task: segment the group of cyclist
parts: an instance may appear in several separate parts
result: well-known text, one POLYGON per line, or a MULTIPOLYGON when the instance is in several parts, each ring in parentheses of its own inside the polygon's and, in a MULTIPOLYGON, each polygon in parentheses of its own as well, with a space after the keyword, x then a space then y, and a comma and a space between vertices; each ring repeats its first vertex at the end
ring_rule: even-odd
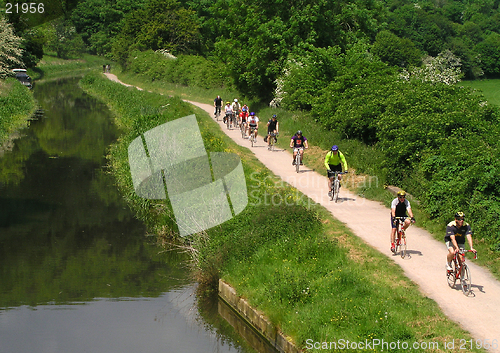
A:
MULTIPOLYGON (((224 108, 224 112, 223 121, 225 124, 229 118, 229 125, 233 125, 236 127, 240 126, 245 130, 245 134, 247 138, 253 133, 256 138, 258 130, 259 119, 254 112, 250 112, 249 106, 245 104, 241 105, 241 104, 236 97, 232 102, 226 101, 224 108)), ((223 99, 218 95, 214 100, 214 115, 217 116, 221 114, 222 110, 223 99)))
MULTIPOLYGON (((455 214, 455 220, 447 224, 444 240, 448 251, 446 262, 446 268, 448 272, 452 270, 451 263, 455 255, 459 250, 464 248, 466 238, 472 252, 477 252, 473 247, 471 226, 465 220, 464 213, 460 211, 455 214)), ((409 200, 406 197, 406 191, 400 190, 391 204, 391 232, 390 236, 391 246, 391 251, 395 253, 395 234, 401 217, 406 217, 402 224, 402 230, 405 231, 415 221, 409 200)), ((330 151, 326 153, 324 164, 327 170, 328 184, 329 191, 327 195, 331 196, 332 191, 332 182, 336 172, 342 172, 346 173, 348 169, 345 157, 337 145, 333 145, 330 151)), ((238 100, 234 99, 233 103, 227 101, 225 108, 226 118, 231 114, 237 113, 239 117, 238 124, 242 124, 248 123, 247 131, 251 130, 257 136, 259 120, 257 116, 252 112, 249 113, 249 108, 245 105, 240 108, 238 100)), ((293 148, 293 154, 292 165, 295 165, 297 152, 300 154, 300 164, 302 164, 304 149, 308 149, 308 140, 299 129, 290 140, 290 147, 293 148)), ((272 137, 276 143, 279 132, 279 124, 277 120, 277 116, 273 115, 271 119, 267 122, 267 134, 263 140, 270 145, 272 137)), ((214 101, 215 115, 221 108, 222 100, 219 95, 214 101)), ((342 179, 342 175, 338 174, 339 181, 342 179)))

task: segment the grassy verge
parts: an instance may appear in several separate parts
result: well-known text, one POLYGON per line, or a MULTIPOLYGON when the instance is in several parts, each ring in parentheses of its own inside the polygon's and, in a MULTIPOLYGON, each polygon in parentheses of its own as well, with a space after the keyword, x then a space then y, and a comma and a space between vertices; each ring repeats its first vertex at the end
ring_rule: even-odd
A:
POLYGON ((27 88, 22 85, 14 78, 9 78, 4 80, 0 78, 0 145, 2 145, 11 133, 23 127, 27 126, 27 119, 34 113, 36 106, 33 95, 27 88))
POLYGON ((82 58, 66 60, 58 58, 55 56, 46 54, 43 58, 33 70, 31 74, 32 78, 36 81, 50 80, 53 79, 69 77, 82 76, 92 71, 102 71, 102 65, 111 63, 106 58, 90 55, 83 55, 82 58))
MULTIPOLYGON (((400 268, 351 233, 325 210, 317 206, 296 190, 284 184, 261 164, 248 149, 237 146, 220 130, 218 126, 205 112, 195 109, 197 120, 208 152, 224 151, 238 154, 242 159, 249 195, 249 204, 245 210, 228 222, 185 240, 197 253, 196 270, 200 281, 212 286, 220 276, 230 283, 256 307, 260 309, 301 347, 307 347, 308 340, 315 342, 346 340, 353 342, 378 339, 387 342, 406 342, 410 345, 434 343, 434 351, 443 351, 444 342, 459 338, 470 339, 468 334, 442 314, 435 302, 423 296, 414 283, 407 279, 400 268)), ((129 143, 140 134, 164 122, 190 114, 193 108, 174 97, 167 97, 127 88, 94 74, 84 78, 80 84, 85 90, 106 102, 114 113, 123 135, 111 150, 110 163, 122 191, 131 205, 150 228, 164 239, 175 235, 176 227, 167 201, 141 199, 135 196, 128 166, 127 149, 129 143)))

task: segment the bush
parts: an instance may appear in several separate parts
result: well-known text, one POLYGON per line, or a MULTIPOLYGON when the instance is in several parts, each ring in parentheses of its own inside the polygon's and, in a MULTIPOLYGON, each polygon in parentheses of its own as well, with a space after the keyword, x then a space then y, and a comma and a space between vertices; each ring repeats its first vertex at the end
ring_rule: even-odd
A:
POLYGON ((148 77, 151 81, 162 80, 172 83, 187 86, 194 86, 207 89, 212 88, 216 88, 231 87, 231 80, 224 74, 224 66, 213 62, 199 56, 181 55, 176 59, 168 58, 160 53, 149 50, 144 52, 136 51, 132 52, 129 57, 126 66, 128 71, 148 77))

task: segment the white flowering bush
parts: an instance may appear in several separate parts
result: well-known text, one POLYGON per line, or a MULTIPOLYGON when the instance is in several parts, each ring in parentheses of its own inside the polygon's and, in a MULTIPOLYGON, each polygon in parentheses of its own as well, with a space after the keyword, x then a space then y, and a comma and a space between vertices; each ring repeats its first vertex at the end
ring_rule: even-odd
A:
POLYGON ((0 17, 0 78, 6 77, 10 70, 8 70, 14 66, 23 66, 21 59, 23 51, 20 47, 22 39, 14 34, 12 27, 4 18, 0 17))
POLYGON ((418 80, 423 82, 440 83, 444 83, 448 85, 451 85, 459 82, 463 75, 461 69, 461 63, 460 58, 456 57, 450 50, 446 50, 434 57, 429 56, 423 60, 424 66, 413 68, 409 70, 404 69, 400 76, 401 79, 408 81, 412 79, 418 80))

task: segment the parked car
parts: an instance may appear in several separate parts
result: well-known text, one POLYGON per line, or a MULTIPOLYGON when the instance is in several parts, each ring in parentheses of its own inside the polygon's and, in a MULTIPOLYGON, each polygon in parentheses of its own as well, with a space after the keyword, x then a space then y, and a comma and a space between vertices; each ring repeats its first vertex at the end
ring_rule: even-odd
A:
POLYGON ((17 79, 25 86, 31 89, 32 87, 31 79, 27 74, 27 73, 26 69, 13 69, 12 71, 17 79))

